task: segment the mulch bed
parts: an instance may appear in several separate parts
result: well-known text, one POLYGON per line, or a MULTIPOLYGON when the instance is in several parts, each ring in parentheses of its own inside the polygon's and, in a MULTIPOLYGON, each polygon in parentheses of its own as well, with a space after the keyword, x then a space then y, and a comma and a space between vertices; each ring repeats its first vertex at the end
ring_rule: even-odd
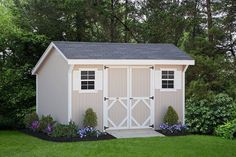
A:
POLYGON ((164 132, 161 130, 155 130, 158 132, 166 136, 183 136, 190 135, 190 133, 186 132, 176 132, 172 133, 168 132, 164 132))
POLYGON ((44 140, 56 142, 68 142, 85 141, 90 141, 107 140, 116 139, 115 137, 107 133, 105 134, 107 135, 102 135, 97 138, 98 137, 90 137, 80 138, 79 136, 77 137, 52 137, 40 132, 34 132, 28 129, 24 129, 20 130, 20 131, 28 135, 39 138, 44 140))

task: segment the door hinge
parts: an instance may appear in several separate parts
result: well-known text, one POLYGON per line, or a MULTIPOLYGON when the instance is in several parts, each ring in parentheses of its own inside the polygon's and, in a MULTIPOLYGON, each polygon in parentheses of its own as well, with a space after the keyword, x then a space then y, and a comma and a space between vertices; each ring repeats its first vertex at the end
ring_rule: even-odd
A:
POLYGON ((104 97, 104 101, 108 100, 110 98, 104 97))
POLYGON ((104 126, 104 130, 108 129, 110 127, 104 126))
POLYGON ((148 98, 154 100, 154 96, 152 96, 150 97, 148 98))
POLYGON ((149 125, 149 127, 154 128, 154 127, 153 123, 152 125, 149 125))
POLYGON ((104 66, 104 69, 110 68, 108 66, 104 66))
POLYGON ((150 69, 154 69, 154 66, 151 66, 150 69))

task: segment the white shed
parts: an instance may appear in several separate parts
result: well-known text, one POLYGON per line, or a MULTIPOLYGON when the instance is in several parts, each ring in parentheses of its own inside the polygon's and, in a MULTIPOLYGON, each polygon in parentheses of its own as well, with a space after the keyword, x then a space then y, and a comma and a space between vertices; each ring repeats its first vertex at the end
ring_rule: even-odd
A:
POLYGON ((39 115, 52 115, 55 120, 62 123, 67 123, 72 120, 80 126, 82 125, 83 117, 86 109, 91 108, 97 113, 98 121, 98 129, 102 130, 107 129, 111 130, 120 129, 158 128, 163 121, 164 114, 166 113, 168 106, 172 106, 177 112, 180 120, 184 124, 185 102, 185 72, 189 65, 194 65, 194 60, 185 53, 172 44, 142 44, 118 43, 72 42, 56 41, 51 43, 34 68, 32 74, 36 75, 36 95, 37 99, 36 110, 39 115))

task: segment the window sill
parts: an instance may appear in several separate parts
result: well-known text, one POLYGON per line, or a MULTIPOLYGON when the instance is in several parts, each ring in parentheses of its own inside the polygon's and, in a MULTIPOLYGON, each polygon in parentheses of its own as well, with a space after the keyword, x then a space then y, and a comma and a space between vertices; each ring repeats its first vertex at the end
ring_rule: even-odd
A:
POLYGON ((97 93, 97 90, 79 90, 79 93, 97 93))
POLYGON ((178 90, 176 89, 160 89, 161 92, 176 92, 178 90))

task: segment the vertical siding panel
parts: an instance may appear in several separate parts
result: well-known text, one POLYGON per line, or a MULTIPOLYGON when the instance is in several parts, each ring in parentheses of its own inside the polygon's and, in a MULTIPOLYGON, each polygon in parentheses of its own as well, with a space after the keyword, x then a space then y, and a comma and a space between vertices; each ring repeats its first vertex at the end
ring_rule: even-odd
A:
MULTIPOLYGON (((175 91, 160 91, 160 89, 155 89, 155 127, 158 129, 160 125, 163 121, 164 116, 167 110, 168 106, 172 106, 176 111, 177 112, 179 117, 179 121, 182 122, 183 120, 183 89, 178 89, 175 91)), ((176 69, 179 71, 183 72, 183 66, 181 65, 156 65, 155 68, 156 70, 160 70, 162 68, 176 69)), ((182 74, 181 76, 181 88, 182 86, 182 74)))
MULTIPOLYGON (((102 120, 103 114, 103 90, 98 90, 97 93, 79 93, 79 91, 72 91, 72 120, 78 124, 80 128, 81 126, 82 128, 82 124, 84 117, 84 116, 86 109, 91 108, 96 112, 98 119, 98 124, 97 128, 101 130, 103 129, 103 118, 102 120)), ((80 69, 78 68, 96 68, 99 70, 103 70, 103 66, 101 65, 75 65, 73 71, 78 70, 80 69)))
POLYGON ((68 121, 68 71, 69 67, 67 63, 58 52, 54 49, 52 49, 49 55, 44 62, 44 63, 40 68, 38 72, 38 113, 40 116, 43 115, 49 115, 49 114, 53 116, 55 120, 61 123, 67 123, 68 121))

